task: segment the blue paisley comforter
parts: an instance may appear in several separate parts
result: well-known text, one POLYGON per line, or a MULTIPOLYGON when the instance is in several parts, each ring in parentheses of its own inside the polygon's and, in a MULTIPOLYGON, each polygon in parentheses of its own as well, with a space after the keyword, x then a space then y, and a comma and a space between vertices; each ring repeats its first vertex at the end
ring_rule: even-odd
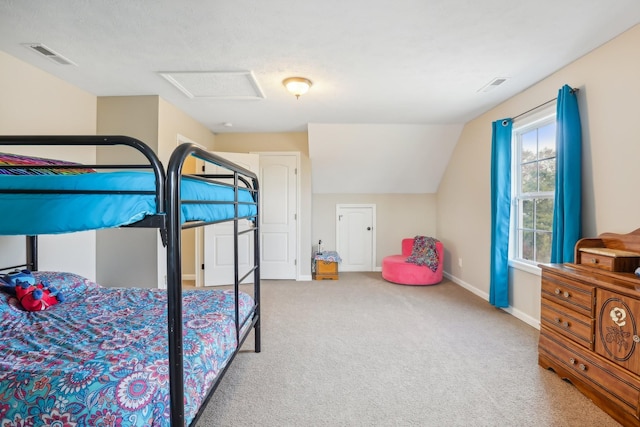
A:
MULTIPOLYGON (((42 273, 33 273, 39 281, 47 281, 64 293, 65 301, 44 311, 34 312, 23 311, 15 298, 0 292, 0 427, 53 425, 62 427, 103 426, 168 426, 170 422, 166 292, 155 289, 105 288, 76 275, 65 273, 42 273)), ((183 346, 184 356, 185 422, 190 423, 219 372, 224 368, 237 345, 235 328, 233 291, 217 290, 185 291, 183 300, 184 320, 183 346)), ((255 304, 248 294, 240 293, 240 317, 245 320, 255 304)))

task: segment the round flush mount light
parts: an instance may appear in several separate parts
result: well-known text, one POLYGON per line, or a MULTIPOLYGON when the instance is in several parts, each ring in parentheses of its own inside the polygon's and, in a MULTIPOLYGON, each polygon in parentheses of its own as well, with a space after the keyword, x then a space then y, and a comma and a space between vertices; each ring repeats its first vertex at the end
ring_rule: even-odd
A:
POLYGON ((312 86, 312 82, 309 79, 301 77, 291 77, 283 80, 283 84, 287 89, 291 93, 298 98, 302 95, 308 92, 309 88, 312 86))

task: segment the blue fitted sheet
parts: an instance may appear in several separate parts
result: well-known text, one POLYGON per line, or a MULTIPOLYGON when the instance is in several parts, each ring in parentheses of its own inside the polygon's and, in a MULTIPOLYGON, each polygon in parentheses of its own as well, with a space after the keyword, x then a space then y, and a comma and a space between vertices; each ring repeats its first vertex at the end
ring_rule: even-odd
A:
MULTIPOLYGON (((54 234, 117 227, 134 223, 149 215, 157 214, 155 195, 109 194, 90 195, 86 194, 0 194, 0 235, 25 235, 54 234)), ((118 172, 71 175, 14 176, 0 175, 0 189, 77 190, 132 190, 155 191, 155 178, 152 172, 118 171, 118 172)), ((232 188, 192 179, 184 178, 181 185, 181 200, 229 201, 229 204, 182 204, 182 222, 198 220, 203 221, 216 221, 234 218, 234 192, 232 188)), ((256 211, 255 205, 240 205, 238 211, 241 217, 254 215, 256 211)), ((242 202, 254 202, 248 190, 241 190, 237 198, 242 202)))

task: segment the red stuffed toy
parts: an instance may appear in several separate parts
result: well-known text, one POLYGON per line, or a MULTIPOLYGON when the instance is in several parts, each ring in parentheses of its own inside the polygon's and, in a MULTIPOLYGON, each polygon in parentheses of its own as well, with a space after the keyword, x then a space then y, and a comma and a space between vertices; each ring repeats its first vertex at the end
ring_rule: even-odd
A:
POLYGON ((5 281, 15 286, 15 290, 16 296, 23 308, 28 311, 37 311, 44 310, 65 300, 55 287, 50 286, 46 283, 36 283, 35 279, 29 270, 22 270, 13 272, 4 277, 5 281))

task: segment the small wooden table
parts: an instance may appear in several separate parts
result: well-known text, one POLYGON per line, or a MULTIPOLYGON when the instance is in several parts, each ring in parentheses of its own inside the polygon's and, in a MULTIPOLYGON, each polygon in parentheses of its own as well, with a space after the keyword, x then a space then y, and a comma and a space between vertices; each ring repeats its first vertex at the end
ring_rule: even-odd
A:
POLYGON ((312 278, 315 280, 339 280, 338 267, 338 263, 342 261, 336 251, 324 251, 320 253, 315 252, 312 261, 312 278))

